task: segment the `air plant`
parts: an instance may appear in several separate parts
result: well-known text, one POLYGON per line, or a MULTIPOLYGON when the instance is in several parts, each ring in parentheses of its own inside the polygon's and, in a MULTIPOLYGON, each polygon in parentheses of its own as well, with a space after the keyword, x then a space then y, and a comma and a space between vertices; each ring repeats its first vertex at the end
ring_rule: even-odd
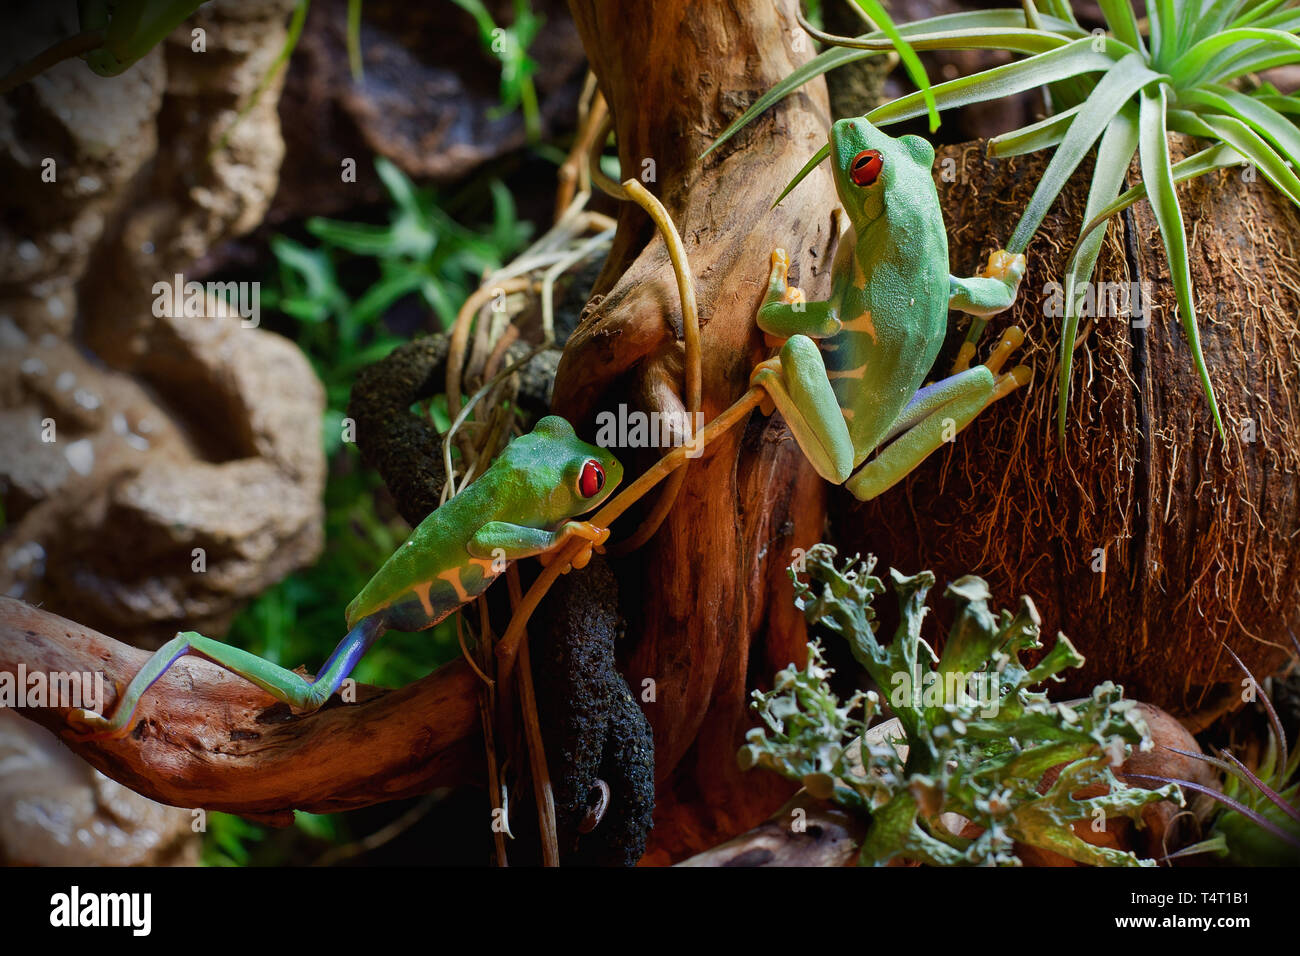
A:
MULTIPOLYGON (((1057 414, 1058 435, 1064 439, 1072 360, 1078 327, 1080 291, 1093 274, 1108 219, 1144 197, 1150 200, 1167 256, 1181 323, 1217 429, 1225 433, 1201 348, 1188 258, 1187 239, 1175 185, 1214 170, 1250 163, 1292 202, 1300 204, 1300 181, 1290 167, 1300 159, 1300 135, 1293 118, 1300 110, 1300 100, 1266 85, 1241 90, 1244 79, 1259 71, 1300 62, 1300 11, 1295 0, 1149 0, 1150 17, 1139 22, 1127 0, 1099 0, 1108 30, 1085 31, 1066 0, 1023 1, 1023 8, 969 12, 929 18, 897 27, 897 33, 915 50, 993 49, 1024 55, 1024 59, 939 84, 929 91, 941 109, 994 100, 1046 86, 1050 116, 990 140, 989 154, 1001 158, 1055 147, 1054 153, 1006 248, 1013 253, 1023 252, 1074 170, 1096 148, 1096 158, 1081 231, 1067 266, 1057 414), (1176 164, 1171 161, 1166 134, 1174 130, 1209 142, 1205 148, 1176 164), (1139 158, 1142 183, 1123 190, 1133 155, 1139 158)), ((818 75, 859 59, 894 49, 894 43, 883 29, 855 38, 832 36, 815 29, 800 16, 806 30, 831 46, 766 93, 716 140, 713 150, 774 103, 818 75)), ((873 124, 885 126, 919 116, 928 98, 919 91, 886 103, 866 115, 873 124)), ((829 153, 829 145, 820 150, 782 193, 782 198, 829 153)))
MULTIPOLYGON (((1208 838, 1170 855, 1170 859, 1209 853, 1227 857, 1230 862, 1242 865, 1300 865, 1300 748, 1289 752, 1287 737, 1274 706, 1265 693, 1257 697, 1266 710, 1271 730, 1263 758, 1254 771, 1225 749, 1212 756, 1169 748, 1182 755, 1203 761, 1223 773, 1222 791, 1195 782, 1152 775, 1131 775, 1127 778, 1170 784, 1208 796, 1220 805, 1210 823, 1208 838)), ((1233 651, 1227 649, 1246 677, 1246 685, 1253 695, 1259 683, 1233 651)), ((1299 653, 1300 645, 1291 635, 1299 653)))

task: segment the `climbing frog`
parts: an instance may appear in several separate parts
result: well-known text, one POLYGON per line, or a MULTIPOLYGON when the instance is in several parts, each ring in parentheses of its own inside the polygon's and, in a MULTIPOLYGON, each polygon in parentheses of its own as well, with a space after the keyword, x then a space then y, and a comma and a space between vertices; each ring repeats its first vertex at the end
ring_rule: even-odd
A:
POLYGON ((764 412, 779 408, 801 449, 824 479, 845 486, 860 500, 875 498, 897 482, 989 405, 1030 380, 1030 370, 1022 365, 1000 375, 1002 363, 1025 340, 1019 329, 1009 329, 985 364, 968 368, 976 347, 965 343, 951 376, 921 387, 944 341, 949 309, 968 312, 981 321, 1012 306, 1025 270, 1025 256, 994 250, 980 275, 962 279, 949 274, 947 236, 932 173, 934 149, 919 136, 890 137, 860 117, 835 122, 831 134, 834 183, 848 220, 832 265, 832 292, 827 301, 805 301, 801 290, 787 286, 788 257, 780 248, 773 253, 768 291, 756 320, 770 340, 785 340, 778 355, 757 366, 750 382, 765 389, 764 412))
POLYGON ((582 568, 609 532, 574 518, 600 505, 621 481, 622 465, 606 450, 580 441, 569 423, 556 415, 542 418, 529 434, 514 439, 476 481, 427 516, 357 595, 345 611, 349 632, 312 680, 247 652, 192 632, 179 633, 152 655, 121 695, 112 718, 75 710, 71 722, 84 737, 112 737, 127 734, 140 697, 181 655, 194 654, 214 662, 256 684, 277 699, 308 712, 319 708, 336 691, 361 657, 386 630, 417 631, 432 627, 485 590, 512 560, 535 555, 544 557, 576 536, 586 542, 571 564, 582 568))

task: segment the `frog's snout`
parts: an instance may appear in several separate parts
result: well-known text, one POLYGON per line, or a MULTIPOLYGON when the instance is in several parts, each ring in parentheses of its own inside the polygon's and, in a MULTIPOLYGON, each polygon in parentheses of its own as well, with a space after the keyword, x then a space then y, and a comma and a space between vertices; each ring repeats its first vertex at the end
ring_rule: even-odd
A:
POLYGON ((606 479, 602 501, 608 498, 621 483, 624 472, 621 462, 606 450, 607 461, 605 465, 606 479))
POLYGON ((889 139, 864 117, 849 117, 837 121, 832 125, 831 136, 832 145, 837 146, 843 143, 852 143, 855 150, 870 147, 879 148, 880 141, 889 139))

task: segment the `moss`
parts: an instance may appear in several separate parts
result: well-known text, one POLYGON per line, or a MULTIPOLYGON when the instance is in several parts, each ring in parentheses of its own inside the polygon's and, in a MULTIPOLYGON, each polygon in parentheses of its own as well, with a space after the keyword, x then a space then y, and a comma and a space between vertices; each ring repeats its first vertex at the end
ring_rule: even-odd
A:
POLYGON ((538 613, 547 623, 545 630, 534 636, 532 647, 539 716, 547 732, 547 755, 555 796, 559 838, 568 863, 595 865, 634 865, 644 851, 654 806, 654 747, 650 726, 615 664, 615 638, 620 629, 617 583, 603 560, 595 557, 586 568, 563 576, 551 590, 538 613), (597 826, 586 835, 578 829, 588 810, 591 791, 598 776, 610 787, 610 804, 597 826))
POLYGON ((447 349, 447 336, 437 335, 418 339, 394 349, 387 357, 361 370, 352 391, 347 414, 356 422, 356 441, 366 464, 380 472, 404 519, 414 527, 437 506, 446 477, 441 458, 442 436, 428 419, 410 412, 411 404, 442 391, 447 349))

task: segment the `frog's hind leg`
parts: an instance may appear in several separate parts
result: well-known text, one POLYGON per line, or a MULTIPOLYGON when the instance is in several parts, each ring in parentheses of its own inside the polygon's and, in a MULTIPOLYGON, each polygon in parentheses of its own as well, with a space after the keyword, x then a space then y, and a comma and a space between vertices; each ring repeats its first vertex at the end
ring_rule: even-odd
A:
POLYGON ((911 472, 929 455, 965 427, 985 408, 1029 381, 1031 374, 1027 366, 1018 366, 1007 374, 998 374, 1009 355, 1023 340, 1023 334, 1012 328, 1003 338, 987 362, 920 389, 899 417, 883 441, 895 438, 845 484, 859 500, 869 500, 883 493, 911 472))
POLYGON ((190 654, 207 659, 259 686, 276 699, 308 712, 318 709, 338 688, 364 654, 385 630, 384 615, 376 614, 361 619, 339 644, 313 680, 243 650, 193 632, 181 632, 156 651, 134 677, 121 696, 111 720, 94 713, 73 711, 70 719, 85 738, 123 737, 130 729, 132 717, 142 696, 180 657, 190 654))
POLYGON ((1028 381, 1029 370, 1021 365, 1006 375, 1001 374, 1001 369, 1013 352, 1024 343, 1024 334, 1018 327, 1010 327, 1002 335, 998 344, 985 362, 974 370, 965 368, 945 379, 919 389, 881 442, 887 441, 921 421, 936 407, 936 399, 929 398, 932 394, 936 397, 947 392, 944 387, 957 381, 963 375, 984 367, 995 379, 994 389, 985 406, 1005 396, 1028 381))
POLYGON ((751 385, 763 388, 782 415, 804 454, 824 479, 840 485, 852 471, 852 444, 845 418, 829 381, 821 353, 816 344, 805 335, 794 335, 788 339, 777 357, 758 364, 751 378, 751 385))

